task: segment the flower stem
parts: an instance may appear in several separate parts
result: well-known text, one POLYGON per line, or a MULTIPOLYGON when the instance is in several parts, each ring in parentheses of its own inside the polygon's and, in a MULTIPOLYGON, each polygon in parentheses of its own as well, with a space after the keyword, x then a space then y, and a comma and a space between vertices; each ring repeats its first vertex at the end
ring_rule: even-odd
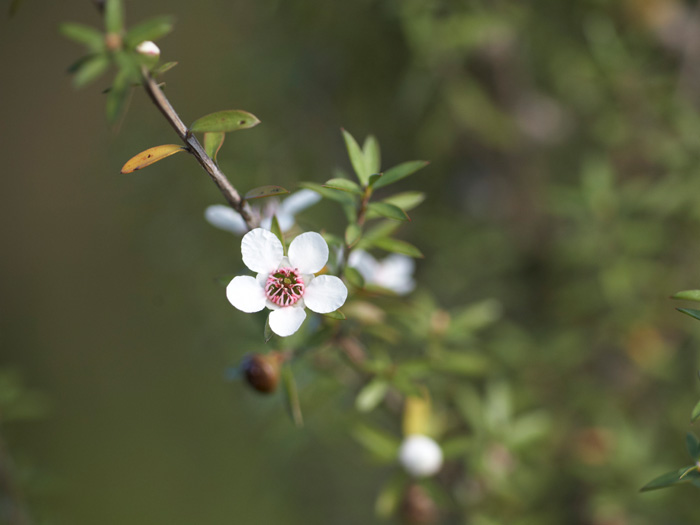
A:
POLYGON ((256 221, 250 211, 249 207, 228 179, 206 152, 198 140, 190 131, 176 112, 163 92, 157 84, 145 66, 141 70, 144 88, 152 101, 170 124, 191 153, 217 186, 230 206, 239 213, 246 223, 249 230, 257 227, 256 221))

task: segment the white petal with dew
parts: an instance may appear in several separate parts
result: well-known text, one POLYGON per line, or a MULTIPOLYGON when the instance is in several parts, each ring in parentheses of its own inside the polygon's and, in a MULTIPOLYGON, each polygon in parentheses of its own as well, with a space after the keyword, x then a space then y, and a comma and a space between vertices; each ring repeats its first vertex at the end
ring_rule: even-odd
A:
POLYGON ((272 331, 279 336, 286 337, 295 333, 299 328, 306 317, 303 307, 294 306, 285 307, 272 311, 269 316, 269 324, 272 331))
POLYGON ((307 232, 296 237, 289 246, 288 255, 289 260, 292 267, 297 268, 302 274, 315 273, 321 270, 325 265, 328 260, 329 251, 327 243, 320 234, 313 232, 307 232))
POLYGON ((241 216, 230 207, 223 205, 211 205, 205 211, 205 219, 211 224, 216 227, 242 236, 247 230, 247 225, 241 216))
POLYGON ((229 284, 226 289, 226 294, 229 301, 233 306, 242 311, 248 313, 257 312, 261 310, 265 307, 267 300, 263 289, 255 278, 248 276, 236 276, 229 284))
POLYGON ((280 206, 280 212, 293 216, 321 200, 321 195, 309 189, 303 189, 290 195, 290 196, 283 200, 280 206))
POLYGON ((283 256, 283 248, 281 243, 274 234, 261 228, 256 228, 245 235, 242 240, 241 249, 243 261, 248 268, 255 272, 263 272, 270 273, 277 268, 283 256))
POLYGON ((335 311, 343 305, 347 297, 348 292, 346 287, 342 280, 334 276, 322 275, 315 278, 312 282, 307 285, 304 295, 304 302, 309 309, 317 313, 329 313, 335 311))

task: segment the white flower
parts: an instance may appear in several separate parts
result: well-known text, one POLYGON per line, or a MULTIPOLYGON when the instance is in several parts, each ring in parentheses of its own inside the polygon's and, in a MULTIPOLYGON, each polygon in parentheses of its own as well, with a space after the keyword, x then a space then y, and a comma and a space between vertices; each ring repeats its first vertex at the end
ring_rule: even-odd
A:
POLYGON ((424 435, 414 434, 406 437, 402 443, 399 450, 399 461, 406 471, 411 475, 415 477, 425 477, 432 476, 440 470, 443 462, 443 454, 439 445, 432 439, 424 435))
MULTIPOLYGON (((261 209, 252 205, 252 211, 260 217, 260 227, 270 230, 273 216, 276 216, 282 232, 287 232, 294 224, 296 214, 316 203, 321 199, 320 195, 311 190, 303 189, 289 196, 280 203, 277 199, 265 199, 269 202, 261 209)), ((246 223, 238 213, 228 206, 222 205, 212 205, 205 210, 205 219, 215 227, 240 235, 244 234, 248 229, 246 223)))
POLYGON ((377 260, 368 253, 361 250, 354 250, 349 256, 348 265, 358 270, 368 284, 373 284, 392 291, 400 295, 404 295, 412 291, 415 287, 415 282, 412 277, 415 268, 415 264, 412 258, 398 254, 394 254, 390 255, 381 261, 377 260))
POLYGON ((136 47, 136 51, 141 54, 151 57, 160 57, 160 50, 158 46, 154 42, 150 41, 143 41, 136 47))
POLYGON ((329 251, 327 243, 318 233, 308 232, 297 236, 291 243, 288 250, 288 256, 284 257, 282 244, 274 234, 262 228, 255 228, 243 237, 241 245, 243 262, 252 272, 257 272, 257 277, 237 276, 229 284, 226 291, 229 302, 238 309, 245 312, 257 312, 266 307, 270 309, 269 324, 272 331, 279 336, 286 337, 296 332, 306 317, 305 307, 316 313, 330 313, 342 306, 347 298, 347 288, 338 277, 326 275, 313 276, 327 264, 329 251))

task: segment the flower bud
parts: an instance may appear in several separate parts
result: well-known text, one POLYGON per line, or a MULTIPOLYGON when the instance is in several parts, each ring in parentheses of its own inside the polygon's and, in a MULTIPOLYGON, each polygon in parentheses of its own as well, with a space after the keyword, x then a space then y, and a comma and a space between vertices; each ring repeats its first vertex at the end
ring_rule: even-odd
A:
POLYGON ((412 525, 427 525, 437 523, 439 516, 438 510, 435 503, 425 489, 419 485, 411 483, 408 487, 402 500, 400 509, 401 515, 405 522, 412 525))
POLYGON ((154 42, 150 41, 143 41, 136 47, 136 51, 141 54, 150 57, 154 57, 156 58, 160 56, 160 50, 158 46, 154 42))
POLYGON ((280 371, 280 361, 277 353, 272 354, 253 354, 246 357, 242 364, 242 369, 247 382, 256 390, 263 393, 270 393, 275 390, 279 381, 280 371))
POLYGON ((400 447, 399 452, 399 461, 406 471, 411 475, 418 478, 432 476, 440 470, 443 462, 443 454, 441 449, 437 443, 432 439, 424 435, 414 434, 406 437, 400 447))

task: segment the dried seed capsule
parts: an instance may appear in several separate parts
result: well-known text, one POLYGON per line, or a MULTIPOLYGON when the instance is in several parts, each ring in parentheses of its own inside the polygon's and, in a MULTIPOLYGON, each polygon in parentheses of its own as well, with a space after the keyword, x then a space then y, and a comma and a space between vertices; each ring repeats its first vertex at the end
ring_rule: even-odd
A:
POLYGON ((243 372, 248 383, 256 390, 263 393, 270 393, 275 390, 279 381, 280 369, 280 363, 279 354, 274 353, 268 354, 252 354, 245 357, 242 366, 243 372))
POLYGON ((416 525, 429 525, 437 523, 439 518, 439 511, 434 501, 425 489, 417 484, 410 484, 406 490, 400 508, 401 516, 407 524, 416 525))

